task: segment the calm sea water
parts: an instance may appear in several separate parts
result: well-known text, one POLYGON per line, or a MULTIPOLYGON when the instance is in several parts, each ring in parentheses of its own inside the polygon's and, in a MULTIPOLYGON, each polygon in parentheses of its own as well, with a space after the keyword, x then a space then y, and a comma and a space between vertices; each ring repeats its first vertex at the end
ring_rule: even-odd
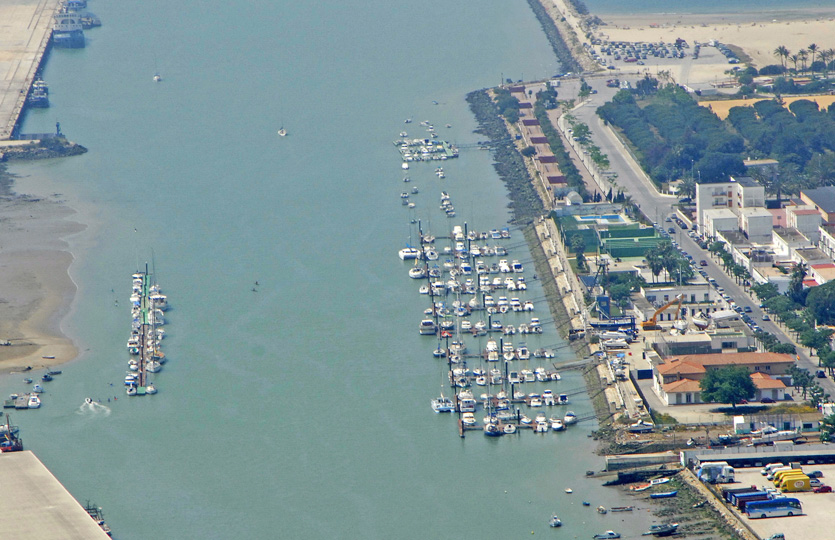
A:
MULTIPOLYGON (((356 4, 254 1, 245 7, 220 1, 126 4, 89 2, 105 25, 89 32, 86 50, 53 52, 45 72, 53 108, 29 114, 24 132, 47 131, 59 120, 65 133, 91 149, 85 156, 18 167, 20 192, 62 195, 92 227, 71 240, 77 259, 71 270, 80 292, 64 327, 83 352, 46 391, 42 410, 14 414, 28 445, 80 501, 90 499, 101 506, 119 539, 336 538, 503 538, 546 533, 549 514, 558 511, 566 523, 561 536, 583 537, 610 528, 634 532, 644 529, 647 514, 600 516, 579 503, 618 504, 616 493, 583 478, 585 470, 601 468, 601 459, 592 455, 589 421, 561 434, 522 434, 493 441, 476 432, 460 440, 452 416, 432 414, 429 406, 446 371, 431 355, 433 340, 417 336, 417 325, 428 302, 395 254, 413 232, 412 218, 440 236, 453 224, 437 208, 441 189, 449 191, 462 221, 482 230, 505 225, 508 219, 506 191, 493 172, 489 153, 466 149, 459 160, 445 162, 446 180, 435 178, 432 165, 414 166, 407 186, 392 141, 404 127, 417 136, 423 118, 434 122, 444 137, 464 145, 478 140, 464 96, 469 90, 496 84, 501 77, 542 78, 560 69, 525 1, 391 3, 377 0, 356 4), (126 399, 121 384, 125 372, 130 274, 148 262, 171 300, 164 350, 170 360, 156 380, 161 393, 153 397, 126 399), (400 206, 400 191, 418 185, 414 211, 400 206), (94 412, 81 406, 86 396, 104 401, 94 412), (275 136, 282 124, 291 135, 275 136), (151 81, 157 69, 165 81, 151 81)), ((551 327, 544 336, 527 338, 528 346, 565 347, 551 327)), ((554 391, 582 389, 580 374, 566 371, 554 391)), ((520 233, 507 243, 514 258, 531 263, 520 233)), ((539 284, 533 282, 525 297, 539 300, 536 316, 549 321, 539 284)), ((0 379, 2 392, 25 390, 20 374, 0 379)), ((588 398, 579 394, 571 406, 581 416, 592 411, 588 398)), ((563 348, 558 361, 574 360, 563 348)))
POLYGON ((704 0, 696 2, 688 0, 582 0, 591 13, 598 14, 677 13, 683 14, 688 13, 702 14, 713 13, 751 13, 755 15, 760 15, 764 12, 790 13, 794 10, 801 9, 832 8, 832 2, 828 0, 735 0, 731 2, 724 0, 704 0))

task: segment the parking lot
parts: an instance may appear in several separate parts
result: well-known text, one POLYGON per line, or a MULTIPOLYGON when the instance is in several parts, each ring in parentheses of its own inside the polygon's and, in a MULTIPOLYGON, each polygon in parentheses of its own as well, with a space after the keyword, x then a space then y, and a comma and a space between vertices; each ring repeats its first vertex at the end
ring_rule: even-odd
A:
MULTIPOLYGON (((835 506, 835 493, 823 493, 801 492, 786 495, 800 500, 804 514, 800 516, 760 519, 749 519, 735 510, 744 522, 749 525, 760 538, 766 538, 775 533, 784 533, 786 540, 835 540, 835 514, 832 510, 835 506)), ((743 469, 735 469, 736 483, 729 486, 740 486, 754 485, 760 487, 773 487, 773 484, 762 475, 759 467, 743 469)), ((835 486, 835 465, 803 465, 803 469, 806 473, 817 469, 823 472, 822 483, 835 486)))

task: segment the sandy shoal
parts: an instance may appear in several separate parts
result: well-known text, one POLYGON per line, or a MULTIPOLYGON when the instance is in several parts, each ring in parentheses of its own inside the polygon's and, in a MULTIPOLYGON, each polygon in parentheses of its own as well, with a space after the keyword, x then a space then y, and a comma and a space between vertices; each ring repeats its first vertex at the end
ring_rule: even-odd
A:
POLYGON ((74 256, 68 250, 67 238, 82 231, 85 227, 71 219, 75 212, 61 201, 53 198, 34 198, 7 192, 0 197, 0 343, 11 343, 0 347, 0 372, 20 371, 30 365, 34 369, 52 366, 71 360, 77 355, 76 347, 60 330, 61 319, 68 313, 77 288, 67 272, 74 256))
POLYGON ((814 43, 821 49, 835 48, 835 5, 831 8, 821 8, 814 10, 799 10, 792 12, 765 12, 757 14, 659 14, 635 16, 627 15, 601 16, 606 25, 598 27, 596 36, 613 41, 648 42, 672 42, 681 37, 691 44, 695 42, 703 43, 713 40, 740 47, 752 60, 756 68, 781 62, 772 52, 781 44, 794 53, 814 43))

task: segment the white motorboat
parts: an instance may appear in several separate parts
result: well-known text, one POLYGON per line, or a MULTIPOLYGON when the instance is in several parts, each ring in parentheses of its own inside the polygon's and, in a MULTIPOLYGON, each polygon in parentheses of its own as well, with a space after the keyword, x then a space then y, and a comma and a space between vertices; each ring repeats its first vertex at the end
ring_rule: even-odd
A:
POLYGON ((533 372, 529 369, 522 369, 520 372, 521 382, 535 382, 536 378, 533 372))
POLYGON ((503 430, 505 434, 511 434, 516 433, 517 429, 515 425, 511 423, 508 423, 503 426, 503 430))
POLYGON ((137 389, 135 385, 131 385, 127 387, 126 392, 128 396, 133 396, 137 395, 137 389))
POLYGON ((146 362, 145 366, 145 370, 150 373, 156 373, 162 370, 162 365, 157 361, 152 360, 146 362))
POLYGON ((517 260, 513 260, 511 264, 512 271, 516 273, 522 273, 524 270, 522 264, 517 260))
POLYGON ((425 319, 420 322, 419 327, 419 335, 435 335, 437 332, 437 327, 435 323, 432 319, 425 319))
POLYGON ((32 391, 36 393, 40 393, 44 392, 44 391, 43 387, 39 384, 35 384, 33 387, 32 391))
POLYGON ((700 330, 705 330, 710 324, 710 319, 702 313, 698 313, 700 314, 695 315, 692 319, 693 324, 700 330))
POLYGON ((146 394, 156 394, 157 390, 154 384, 149 382, 146 386, 146 394))
POLYGON ((413 279, 421 279, 425 278, 427 274, 426 270, 422 267, 418 266, 413 266, 409 271, 409 277, 413 279))
POLYGON ((544 382, 548 380, 549 380, 549 378, 546 371, 543 367, 538 367, 534 370, 534 374, 538 382, 544 382))
POLYGON ((529 425, 532 423, 532 419, 526 416, 527 415, 522 415, 520 418, 520 423, 525 425, 529 425))
POLYGON ((565 429, 565 427, 561 419, 555 418, 551 418, 550 421, 552 430, 555 431, 561 431, 565 429))
POLYGON ((516 349, 516 357, 520 360, 528 360, 530 357, 530 353, 529 349, 525 346, 520 346, 520 347, 516 349))
POLYGON ((559 527, 563 524, 562 523, 560 519, 557 515, 553 515, 550 520, 549 522, 549 526, 552 527, 559 527))
POLYGON ((572 411, 567 411, 563 419, 563 422, 566 426, 575 424, 578 420, 576 414, 572 411))
POLYGON ((546 433, 549 431, 549 427, 547 423, 548 422, 537 422, 535 426, 534 431, 536 433, 546 433))
POLYGON ((530 399, 530 407, 534 408, 541 407, 542 407, 543 403, 543 400, 539 397, 534 397, 530 399))
POLYGON ((551 406, 555 404, 555 399, 553 393, 550 389, 545 389, 542 394, 543 403, 547 406, 551 406))
POLYGON ((404 170, 408 170, 410 168, 408 163, 407 162, 403 162, 401 166, 402 169, 404 170))
POLYGON ((463 425, 468 426, 473 426, 476 424, 476 420, 474 416, 474 413, 470 412, 466 412, 462 414, 461 421, 463 425))
POLYGON ((452 412, 454 411, 454 404, 451 399, 446 397, 441 394, 441 396, 437 398, 432 399, 431 404, 433 411, 437 413, 452 412))

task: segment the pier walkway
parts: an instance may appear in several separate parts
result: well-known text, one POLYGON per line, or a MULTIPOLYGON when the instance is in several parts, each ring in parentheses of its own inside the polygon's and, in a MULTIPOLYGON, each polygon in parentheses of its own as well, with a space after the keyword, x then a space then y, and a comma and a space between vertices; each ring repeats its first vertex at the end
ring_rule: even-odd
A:
POLYGON ((28 538, 42 540, 107 540, 109 537, 84 509, 31 451, 16 452, 0 454, 0 483, 3 487, 4 496, 0 498, 0 530, 4 539, 28 538))
POLYGON ((0 0, 0 141, 10 140, 19 118, 28 92, 49 42, 54 16, 59 6, 59 0, 0 0))

